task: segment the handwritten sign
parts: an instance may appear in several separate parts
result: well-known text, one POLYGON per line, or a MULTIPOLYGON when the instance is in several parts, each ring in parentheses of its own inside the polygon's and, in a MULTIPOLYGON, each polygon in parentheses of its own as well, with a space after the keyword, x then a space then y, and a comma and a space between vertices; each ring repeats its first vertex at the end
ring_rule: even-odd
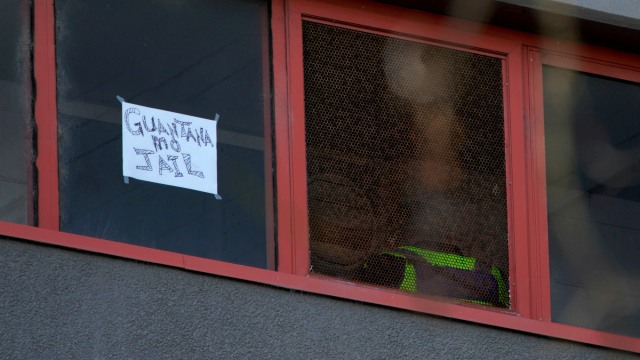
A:
POLYGON ((122 101, 123 173, 125 180, 129 177, 145 181, 180 187, 214 194, 218 199, 217 178, 217 122, 220 116, 216 114, 212 120, 146 107, 122 101))

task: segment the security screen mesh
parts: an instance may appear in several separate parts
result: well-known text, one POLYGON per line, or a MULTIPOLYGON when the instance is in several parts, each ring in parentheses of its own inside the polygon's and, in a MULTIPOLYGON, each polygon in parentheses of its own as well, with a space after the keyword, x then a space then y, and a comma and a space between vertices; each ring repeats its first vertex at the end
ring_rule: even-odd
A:
POLYGON ((508 248, 502 79, 502 59, 312 22, 303 22, 306 144, 311 272, 369 284, 508 308, 508 248))

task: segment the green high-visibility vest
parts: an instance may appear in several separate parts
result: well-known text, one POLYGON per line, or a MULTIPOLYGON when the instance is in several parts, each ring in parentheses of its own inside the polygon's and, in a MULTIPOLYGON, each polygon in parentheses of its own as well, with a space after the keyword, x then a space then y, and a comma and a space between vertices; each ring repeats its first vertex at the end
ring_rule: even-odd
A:
POLYGON ((402 246, 384 254, 405 259, 404 274, 399 287, 402 291, 417 292, 454 298, 468 302, 492 306, 508 307, 509 302, 508 287, 501 271, 496 266, 489 266, 472 258, 450 253, 424 249, 413 246, 402 246))

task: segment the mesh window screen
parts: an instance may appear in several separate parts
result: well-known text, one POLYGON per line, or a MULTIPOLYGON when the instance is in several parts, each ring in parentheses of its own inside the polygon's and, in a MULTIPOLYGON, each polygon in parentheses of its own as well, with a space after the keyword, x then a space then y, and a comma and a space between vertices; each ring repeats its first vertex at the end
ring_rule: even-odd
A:
POLYGON ((502 59, 307 21, 303 23, 307 166, 311 272, 369 284, 495 306, 508 307, 508 249, 502 80, 502 59))

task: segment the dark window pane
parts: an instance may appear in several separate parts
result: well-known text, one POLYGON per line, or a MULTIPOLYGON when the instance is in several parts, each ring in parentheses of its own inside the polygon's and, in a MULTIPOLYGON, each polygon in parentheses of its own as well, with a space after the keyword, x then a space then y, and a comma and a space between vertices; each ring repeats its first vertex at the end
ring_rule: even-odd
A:
POLYGON ((548 211, 551 282, 552 317, 554 321, 610 332, 640 337, 640 268, 637 263, 640 252, 640 124, 640 88, 639 84, 548 66, 543 68, 544 92, 548 211))
POLYGON ((383 286, 502 307, 508 307, 508 245, 501 59, 306 21, 304 25, 304 60, 310 249, 312 272, 383 286))
POLYGON ((0 189, 0 220, 21 223, 27 223, 32 213, 28 205, 30 201, 29 196, 32 184, 30 176, 33 163, 30 136, 30 125, 32 117, 31 90, 31 69, 30 50, 31 46, 29 1, 20 0, 9 0, 0 2, 0 189))
POLYGON ((61 230, 65 231, 220 260, 266 268, 272 261, 268 256, 273 224, 265 223, 265 213, 270 210, 270 173, 265 174, 265 160, 270 164, 270 114, 268 106, 270 99, 268 74, 263 73, 268 61, 268 3, 257 0, 206 0, 80 1, 60 0, 56 2, 59 123, 60 197, 61 230), (223 200, 216 200, 212 194, 132 179, 125 185, 122 174, 122 156, 121 109, 115 95, 122 96, 129 103, 210 119, 220 114, 218 126, 218 188, 223 200))

